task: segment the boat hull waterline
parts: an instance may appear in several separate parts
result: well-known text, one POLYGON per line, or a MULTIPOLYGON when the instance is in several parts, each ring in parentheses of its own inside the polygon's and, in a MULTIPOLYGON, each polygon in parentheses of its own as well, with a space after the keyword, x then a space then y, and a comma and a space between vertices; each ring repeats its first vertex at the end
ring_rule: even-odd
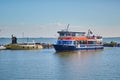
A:
POLYGON ((101 50, 105 48, 103 46, 93 47, 78 47, 74 46, 62 45, 53 45, 56 51, 57 52, 70 51, 83 50, 87 51, 90 50, 101 50))

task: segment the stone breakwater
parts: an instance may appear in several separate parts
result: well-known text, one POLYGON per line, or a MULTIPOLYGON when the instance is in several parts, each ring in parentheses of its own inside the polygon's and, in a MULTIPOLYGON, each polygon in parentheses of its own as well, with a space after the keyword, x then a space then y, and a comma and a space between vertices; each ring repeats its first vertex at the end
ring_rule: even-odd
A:
MULTIPOLYGON (((120 43, 114 42, 112 41, 108 43, 108 42, 105 42, 103 44, 104 47, 120 47, 120 43)), ((43 49, 47 48, 48 50, 49 48, 53 48, 53 44, 47 44, 47 43, 39 43, 40 44, 43 46, 43 49)), ((38 44, 38 43, 37 43, 38 44)))
MULTIPOLYGON (((104 42, 103 45, 105 47, 120 47, 120 43, 115 42, 111 41, 112 42, 107 43, 109 42, 104 42)), ((38 43, 41 44, 43 46, 43 50, 45 48, 50 49, 48 48, 53 48, 53 44, 42 43, 38 43)))
MULTIPOLYGON (((107 43, 109 42, 104 42, 103 45, 105 47, 120 47, 120 43, 115 42, 111 41, 112 42, 107 43)), ((53 48, 53 44, 43 43, 34 43, 37 45, 42 45, 43 49, 49 49, 53 48)), ((7 48, 3 48, 6 49, 7 49, 7 48)), ((4 45, 2 46, 4 47, 4 45)), ((2 48, 1 47, 1 49, 2 49, 2 48)))
POLYGON ((103 45, 105 47, 120 47, 120 43, 115 42, 111 41, 112 42, 107 43, 109 42, 104 42, 103 45))
POLYGON ((53 44, 43 43, 37 43, 35 44, 42 45, 43 49, 46 49, 53 48, 53 44))

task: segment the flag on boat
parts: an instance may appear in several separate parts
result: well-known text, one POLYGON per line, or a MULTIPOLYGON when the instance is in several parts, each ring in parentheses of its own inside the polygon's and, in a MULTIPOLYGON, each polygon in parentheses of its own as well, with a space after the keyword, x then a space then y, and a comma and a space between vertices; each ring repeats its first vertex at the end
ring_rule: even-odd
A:
POLYGON ((88 33, 89 34, 93 34, 93 33, 89 28, 88 33))

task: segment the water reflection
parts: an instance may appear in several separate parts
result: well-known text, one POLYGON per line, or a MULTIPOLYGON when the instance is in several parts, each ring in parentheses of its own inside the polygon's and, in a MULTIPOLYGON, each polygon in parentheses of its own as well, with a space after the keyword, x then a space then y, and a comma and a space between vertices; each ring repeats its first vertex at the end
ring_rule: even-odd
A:
POLYGON ((74 57, 72 56, 76 57, 74 56, 79 57, 79 56, 83 57, 87 57, 87 56, 101 53, 103 50, 94 50, 90 51, 75 51, 63 52, 57 52, 54 54, 62 57, 69 57, 71 56, 74 57))
MULTIPOLYGON (((79 51, 63 52, 57 52, 53 55, 55 55, 55 60, 57 64, 55 68, 56 72, 55 70, 55 73, 63 74, 65 75, 59 75, 58 79, 59 78, 61 78, 62 77, 67 79, 68 80, 80 80, 81 77, 81 80, 86 78, 86 76, 87 76, 91 77, 88 75, 91 75, 97 71, 94 71, 95 68, 95 70, 98 69, 94 66, 98 66, 99 68, 99 60, 101 60, 101 56, 100 56, 103 50, 96 50, 98 51, 94 50, 96 51, 79 51)), ((89 80, 88 78, 87 80, 89 80)))

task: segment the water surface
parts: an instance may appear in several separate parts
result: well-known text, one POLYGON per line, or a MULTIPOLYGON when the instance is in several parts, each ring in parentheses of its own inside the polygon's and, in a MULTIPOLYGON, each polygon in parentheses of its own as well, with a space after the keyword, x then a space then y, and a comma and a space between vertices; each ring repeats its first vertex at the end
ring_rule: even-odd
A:
POLYGON ((120 49, 119 47, 116 47, 112 48, 105 48, 104 50, 96 51, 84 51, 68 52, 64 52, 56 53, 54 49, 50 49, 34 50, 0 50, 0 80, 120 80, 120 49))

